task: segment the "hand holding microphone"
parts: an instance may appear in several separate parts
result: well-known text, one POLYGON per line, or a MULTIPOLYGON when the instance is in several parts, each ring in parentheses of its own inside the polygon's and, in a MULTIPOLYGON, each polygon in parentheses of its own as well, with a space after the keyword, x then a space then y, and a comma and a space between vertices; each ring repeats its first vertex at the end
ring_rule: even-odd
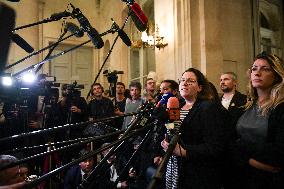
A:
MULTIPOLYGON (((168 133, 176 135, 179 135, 180 125, 181 125, 180 116, 180 111, 178 98, 174 97, 170 97, 168 100, 167 105, 167 109, 169 118, 168 119, 169 123, 166 123, 165 125, 168 130, 168 133)), ((183 148, 177 143, 173 151, 174 154, 178 156, 186 156, 186 150, 183 148)), ((170 144, 171 139, 168 139, 169 135, 167 135, 163 141, 162 140, 161 145, 165 151, 167 151, 170 144)))

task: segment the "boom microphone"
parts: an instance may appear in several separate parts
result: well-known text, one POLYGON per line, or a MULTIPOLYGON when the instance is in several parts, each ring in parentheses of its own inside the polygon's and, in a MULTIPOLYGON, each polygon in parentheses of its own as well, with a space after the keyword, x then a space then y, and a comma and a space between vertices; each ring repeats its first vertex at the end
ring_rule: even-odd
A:
POLYGON ((70 3, 73 9, 72 13, 72 17, 75 17, 78 21, 83 30, 85 31, 92 42, 96 48, 100 49, 101 48, 104 46, 104 43, 97 30, 91 26, 90 22, 88 20, 83 14, 80 10, 79 8, 76 8, 70 3))
POLYGON ((25 41, 22 37, 17 34, 13 33, 11 37, 11 40, 14 42, 24 50, 28 53, 32 53, 34 50, 34 48, 25 41))
POLYGON ((84 32, 75 24, 71 22, 66 22, 65 27, 66 30, 73 34, 75 34, 75 36, 79 38, 79 37, 83 37, 84 36, 84 32))
POLYGON ((132 14, 130 14, 133 21, 137 29, 141 32, 145 31, 147 28, 148 19, 144 13, 139 5, 135 2, 131 5, 130 4, 131 13, 132 14))
POLYGON ((61 19, 62 18, 63 18, 67 17, 72 16, 72 13, 65 11, 64 12, 56 13, 55 13, 50 16, 50 19, 56 21, 61 19))
POLYGON ((5 68, 5 66, 7 62, 7 58, 12 35, 12 29, 14 28, 15 24, 15 12, 12 8, 1 2, 0 3, 0 37, 1 35, 0 44, 0 74, 5 68))
POLYGON ((122 40, 128 47, 131 46, 131 41, 127 34, 121 29, 120 28, 114 20, 112 18, 113 23, 113 27, 117 30, 119 36, 122 40))

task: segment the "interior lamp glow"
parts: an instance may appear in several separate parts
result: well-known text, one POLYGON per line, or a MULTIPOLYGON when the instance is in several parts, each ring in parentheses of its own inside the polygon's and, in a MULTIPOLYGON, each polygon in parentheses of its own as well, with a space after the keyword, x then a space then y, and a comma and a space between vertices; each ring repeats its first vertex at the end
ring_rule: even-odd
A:
POLYGON ((148 40, 148 36, 145 30, 144 32, 142 32, 141 40, 144 42, 147 42, 148 40))
POLYGON ((25 73, 22 78, 22 80, 26 83, 33 83, 34 82, 36 78, 34 74, 32 73, 25 73))
POLYGON ((3 86, 11 86, 13 83, 12 78, 8 76, 3 77, 1 78, 2 82, 1 80, 3 86))

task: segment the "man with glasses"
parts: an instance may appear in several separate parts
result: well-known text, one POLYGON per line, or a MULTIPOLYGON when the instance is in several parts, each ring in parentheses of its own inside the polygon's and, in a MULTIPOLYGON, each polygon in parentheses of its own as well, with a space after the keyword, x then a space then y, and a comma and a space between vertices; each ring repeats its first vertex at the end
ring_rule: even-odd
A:
POLYGON ((149 78, 146 80, 145 87, 145 88, 143 92, 143 100, 147 101, 151 101, 153 102, 156 95, 156 82, 153 78, 149 78))

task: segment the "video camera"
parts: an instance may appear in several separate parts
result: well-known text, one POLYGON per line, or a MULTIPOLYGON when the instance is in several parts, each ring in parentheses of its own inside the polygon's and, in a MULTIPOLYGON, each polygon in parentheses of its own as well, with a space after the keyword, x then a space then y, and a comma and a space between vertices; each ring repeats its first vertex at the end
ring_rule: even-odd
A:
POLYGON ((76 97, 80 97, 81 95, 81 90, 84 89, 84 85, 76 83, 78 82, 76 81, 75 81, 71 84, 63 84, 61 90, 62 88, 62 96, 73 98, 76 97))
POLYGON ((107 78, 109 83, 116 83, 117 81, 117 77, 118 79, 117 75, 120 74, 124 74, 124 72, 122 71, 118 71, 116 70, 112 71, 106 70, 103 72, 104 76, 108 77, 107 78))
POLYGON ((124 74, 124 72, 122 71, 118 71, 116 70, 112 71, 106 70, 103 72, 104 76, 106 76, 110 85, 109 87, 110 93, 110 97, 115 97, 116 95, 116 85, 118 77, 117 75, 120 74, 124 74))

